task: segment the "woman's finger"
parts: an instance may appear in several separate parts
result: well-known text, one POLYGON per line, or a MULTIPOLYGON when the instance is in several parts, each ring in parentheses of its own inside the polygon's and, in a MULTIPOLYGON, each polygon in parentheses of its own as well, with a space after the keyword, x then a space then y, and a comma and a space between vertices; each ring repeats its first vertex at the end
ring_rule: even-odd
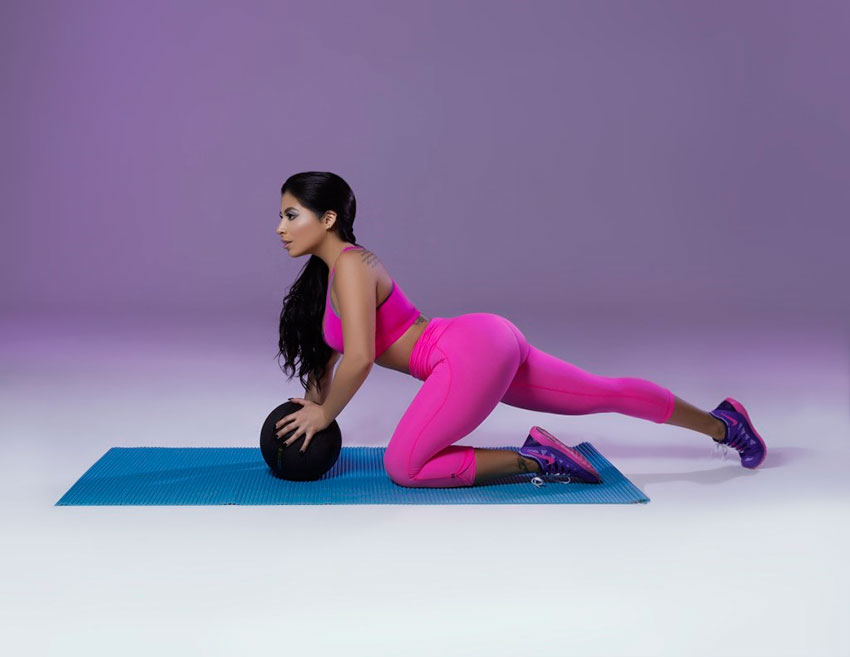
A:
MULTIPOLYGON (((288 418, 292 418, 295 414, 301 410, 301 406, 295 411, 279 419, 275 424, 275 428, 277 428, 283 424, 288 418)), ((302 401, 298 398, 289 398, 290 401, 302 401)))
POLYGON ((279 437, 288 432, 294 427, 292 426, 297 420, 297 418, 293 416, 282 425, 280 429, 275 433, 279 437))

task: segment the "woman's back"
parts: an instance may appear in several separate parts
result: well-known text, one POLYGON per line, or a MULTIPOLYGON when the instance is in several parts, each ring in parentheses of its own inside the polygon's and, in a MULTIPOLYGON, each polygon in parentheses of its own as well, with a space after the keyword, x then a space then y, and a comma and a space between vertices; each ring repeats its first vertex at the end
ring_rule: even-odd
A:
MULTIPOLYGON (((375 348, 376 362, 380 362, 381 357, 420 317, 420 312, 378 259, 371 251, 357 245, 349 245, 340 253, 353 249, 361 249, 362 255, 376 271, 376 307, 375 348)), ((333 280, 335 273, 335 264, 330 271, 323 324, 323 335, 326 342, 331 348, 340 353, 344 353, 344 344, 341 319, 338 309, 339 305, 333 290, 333 280)))

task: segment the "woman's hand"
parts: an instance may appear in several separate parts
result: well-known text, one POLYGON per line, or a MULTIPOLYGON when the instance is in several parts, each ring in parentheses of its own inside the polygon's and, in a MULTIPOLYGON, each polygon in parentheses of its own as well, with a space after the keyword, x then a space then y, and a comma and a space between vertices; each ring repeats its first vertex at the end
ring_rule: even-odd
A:
POLYGON ((326 428, 330 423, 326 416, 323 406, 309 400, 300 398, 290 398, 288 400, 301 404, 302 408, 282 418, 275 423, 275 428, 279 430, 275 433, 278 437, 295 429, 294 434, 283 443, 288 446, 301 436, 305 435, 304 444, 300 450, 301 454, 306 450, 314 435, 326 428))

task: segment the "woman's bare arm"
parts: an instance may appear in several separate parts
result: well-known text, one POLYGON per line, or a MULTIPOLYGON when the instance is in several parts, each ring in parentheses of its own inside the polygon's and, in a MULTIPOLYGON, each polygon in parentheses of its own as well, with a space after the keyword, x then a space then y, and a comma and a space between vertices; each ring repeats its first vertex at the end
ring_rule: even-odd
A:
POLYGON ((322 380, 321 391, 319 391, 314 377, 311 372, 308 376, 308 386, 304 398, 315 403, 322 404, 326 400, 333 377, 335 364, 339 359, 341 355, 339 352, 333 351, 326 368, 324 379, 322 380))

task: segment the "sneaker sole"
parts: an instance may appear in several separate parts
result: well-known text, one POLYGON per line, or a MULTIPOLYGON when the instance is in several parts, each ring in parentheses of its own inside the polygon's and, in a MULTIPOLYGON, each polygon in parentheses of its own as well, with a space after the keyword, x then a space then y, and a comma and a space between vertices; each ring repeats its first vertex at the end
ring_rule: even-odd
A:
MULTIPOLYGON (((543 428, 535 425, 530 429, 530 434, 534 440, 541 444, 557 449, 565 454, 577 465, 585 470, 601 482, 601 477, 591 463, 579 452, 573 448, 564 444, 543 428)), ((580 482, 583 483, 591 483, 589 482, 580 482)))
POLYGON ((756 469, 764 460, 767 453, 767 448, 765 442, 755 429, 746 410, 742 404, 736 400, 728 396, 725 400, 732 405, 737 412, 744 416, 750 428, 761 444, 763 451, 762 457, 759 462, 752 466, 746 466, 750 469, 756 469))

